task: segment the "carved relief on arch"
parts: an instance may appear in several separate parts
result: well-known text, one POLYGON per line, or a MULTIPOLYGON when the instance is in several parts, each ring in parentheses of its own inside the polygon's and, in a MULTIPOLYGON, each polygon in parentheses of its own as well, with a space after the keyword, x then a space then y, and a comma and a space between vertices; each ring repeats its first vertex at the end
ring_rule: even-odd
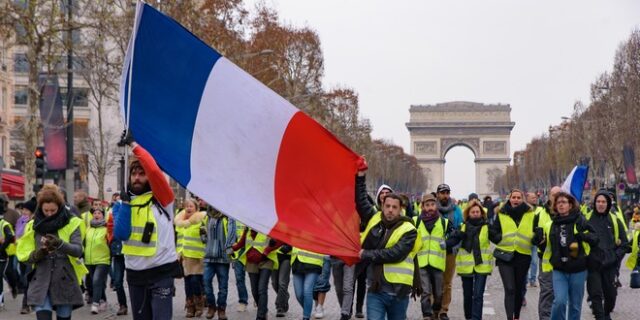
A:
POLYGON ((414 154, 418 155, 419 154, 431 155, 432 154, 437 154, 437 142, 433 141, 418 141, 414 142, 414 154))
POLYGON ((447 151, 454 146, 459 145, 463 145, 469 147, 477 158, 479 155, 479 150, 480 144, 479 138, 441 138, 441 157, 444 158, 447 151))

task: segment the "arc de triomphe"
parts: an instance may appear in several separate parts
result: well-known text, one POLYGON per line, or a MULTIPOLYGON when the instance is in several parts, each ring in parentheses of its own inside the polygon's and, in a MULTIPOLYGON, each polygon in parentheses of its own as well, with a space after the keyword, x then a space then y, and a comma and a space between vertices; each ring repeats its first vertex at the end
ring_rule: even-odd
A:
POLYGON ((464 146, 470 149, 475 155, 476 173, 476 184, 475 189, 481 198, 486 195, 497 196, 493 189, 493 184, 495 177, 502 174, 510 161, 510 134, 515 124, 510 118, 511 105, 497 104, 491 105, 469 102, 448 102, 431 105, 411 105, 410 110, 410 120, 406 125, 410 133, 411 141, 411 152, 416 158, 423 169, 428 182, 427 191, 435 191, 436 186, 441 183, 446 183, 444 172, 445 156, 450 149, 456 146, 464 146))

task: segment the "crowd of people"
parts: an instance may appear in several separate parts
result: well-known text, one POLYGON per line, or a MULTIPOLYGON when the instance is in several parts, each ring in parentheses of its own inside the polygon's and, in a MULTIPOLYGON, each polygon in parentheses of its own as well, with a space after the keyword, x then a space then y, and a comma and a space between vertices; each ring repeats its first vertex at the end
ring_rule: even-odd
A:
MULTIPOLYGON (((176 278, 184 281, 186 317, 227 318, 229 274, 233 268, 239 312, 248 311, 249 297, 245 281, 247 273, 257 319, 267 319, 270 285, 275 294, 275 317, 285 317, 289 311, 289 285, 292 279, 296 299, 302 309, 303 319, 325 318, 324 301, 333 284, 340 307, 340 318, 406 319, 410 297, 419 300, 423 319, 447 320, 452 300, 452 284, 456 274, 460 277, 463 291, 463 308, 465 319, 482 319, 483 298, 487 280, 496 266, 504 289, 504 309, 508 320, 519 319, 528 286, 540 286, 538 311, 540 319, 580 319, 585 286, 594 319, 610 319, 615 306, 619 271, 625 255, 631 253, 625 264, 629 269, 638 269, 640 219, 627 221, 610 193, 603 190, 596 194, 592 203, 582 205, 570 194, 557 187, 551 188, 547 201, 542 205, 536 193, 513 189, 502 204, 486 197, 482 203, 474 193, 459 205, 451 196, 451 188, 445 184, 413 201, 395 192, 390 186, 382 185, 372 199, 366 188, 366 162, 362 158, 355 179, 355 206, 360 217, 361 245, 360 262, 350 266, 337 258, 295 247, 256 231, 229 217, 197 197, 186 199, 176 209, 174 193, 149 152, 130 140, 135 159, 129 166, 128 191, 114 195, 108 205, 100 201, 91 202, 84 192, 75 192, 71 207, 56 185, 45 185, 35 198, 16 206, 17 211, 4 208, 4 216, 0 223, 0 273, 8 282, 13 299, 23 294, 21 314, 34 313, 37 319, 70 319, 74 309, 88 305, 94 315, 107 310, 107 287, 117 292, 117 315, 131 314, 134 319, 172 319, 176 278), (128 286, 129 300, 124 288, 125 278, 128 286)), ((5 299, 0 280, 0 304, 5 299)))

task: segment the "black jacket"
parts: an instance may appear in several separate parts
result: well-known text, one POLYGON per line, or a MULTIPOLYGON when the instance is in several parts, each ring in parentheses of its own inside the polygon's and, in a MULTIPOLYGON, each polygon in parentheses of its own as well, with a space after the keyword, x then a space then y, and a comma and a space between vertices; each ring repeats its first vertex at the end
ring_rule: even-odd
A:
MULTIPOLYGON (((381 222, 371 229, 363 245, 362 262, 362 267, 366 267, 371 270, 371 265, 379 265, 387 263, 394 263, 403 261, 413 249, 417 236, 416 229, 404 234, 395 245, 390 248, 386 248, 381 244, 388 231, 381 222)), ((361 227, 363 231, 369 221, 377 212, 367 198, 365 181, 365 177, 356 177, 356 208, 361 219, 361 227)), ((401 296, 407 295, 411 292, 411 287, 406 285, 385 283, 387 281, 383 278, 382 288, 392 288, 394 294, 401 296)), ((373 274, 368 269, 367 274, 369 280, 372 280, 373 274)), ((406 216, 402 219, 409 219, 406 216)))
POLYGON ((595 232, 599 239, 598 245, 591 248, 591 252, 588 259, 589 270, 597 271, 603 268, 607 268, 617 265, 617 262, 622 260, 627 250, 627 238, 626 238, 623 224, 616 218, 611 216, 610 210, 612 205, 612 201, 608 194, 604 192, 598 192, 594 198, 593 210, 589 219, 588 224, 595 232), (604 213, 598 213, 595 209, 595 201, 599 196, 604 196, 607 201, 607 207, 604 213), (614 228, 613 223, 618 225, 618 243, 617 245, 614 236, 614 228))
POLYGON ((593 228, 588 225, 587 221, 577 208, 564 217, 556 215, 552 217, 552 223, 548 239, 539 245, 543 252, 547 245, 551 244, 551 255, 550 262, 554 269, 562 272, 573 273, 581 272, 587 270, 587 255, 582 242, 588 243, 592 248, 598 245, 599 240, 593 228), (569 256, 569 245, 573 242, 579 242, 579 251, 576 258, 569 256), (566 245, 561 244, 563 229, 565 238, 564 242, 566 245), (573 233, 577 228, 577 233, 573 233))

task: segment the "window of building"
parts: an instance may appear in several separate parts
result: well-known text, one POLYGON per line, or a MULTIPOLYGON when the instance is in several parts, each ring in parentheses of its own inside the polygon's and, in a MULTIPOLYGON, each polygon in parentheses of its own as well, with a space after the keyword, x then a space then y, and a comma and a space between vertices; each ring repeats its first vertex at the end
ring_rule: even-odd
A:
POLYGON ((22 53, 18 53, 14 54, 14 72, 19 73, 27 73, 29 70, 29 65, 26 56, 26 54, 22 53))
MULTIPOLYGON (((88 98, 89 92, 88 88, 73 88, 73 105, 76 107, 88 107, 88 98)), ((63 104, 63 106, 67 106, 67 87, 61 87, 60 92, 63 104)))
POLYGON ((5 87, 3 87, 1 93, 0 99, 1 109, 4 113, 5 111, 6 113, 8 105, 7 96, 7 88, 5 87))
POLYGON ((28 103, 28 90, 27 86, 16 86, 15 88, 14 99, 14 103, 17 105, 27 105, 28 103))

